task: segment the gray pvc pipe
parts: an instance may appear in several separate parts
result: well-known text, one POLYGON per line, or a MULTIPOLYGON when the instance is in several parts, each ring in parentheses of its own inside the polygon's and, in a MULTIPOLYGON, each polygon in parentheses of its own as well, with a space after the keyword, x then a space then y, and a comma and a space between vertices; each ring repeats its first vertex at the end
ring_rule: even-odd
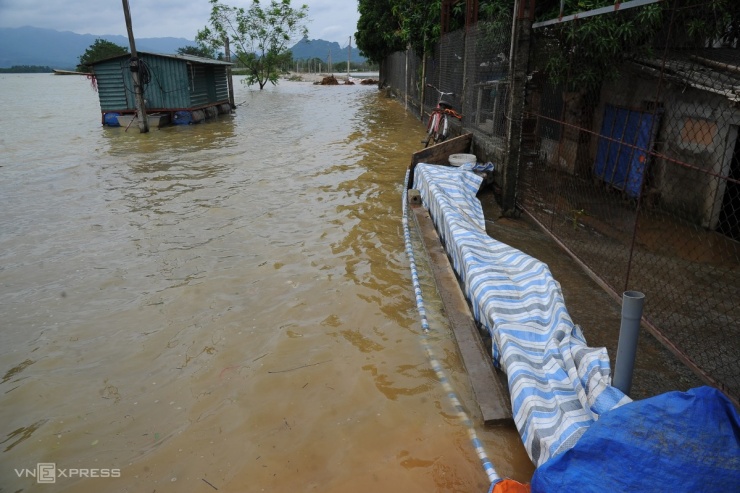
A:
POLYGON ((624 394, 629 395, 631 389, 635 357, 645 296, 642 292, 636 291, 627 291, 623 293, 623 300, 621 316, 621 322, 617 352, 613 380, 613 386, 621 390, 624 394))

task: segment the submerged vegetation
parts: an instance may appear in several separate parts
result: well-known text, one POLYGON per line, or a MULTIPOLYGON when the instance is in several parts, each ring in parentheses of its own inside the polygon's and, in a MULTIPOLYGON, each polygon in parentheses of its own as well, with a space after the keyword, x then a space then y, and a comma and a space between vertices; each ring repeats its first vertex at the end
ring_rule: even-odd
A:
POLYGON ((264 8, 255 0, 248 9, 223 4, 218 0, 210 0, 212 7, 209 25, 197 33, 197 42, 215 49, 224 47, 228 44, 235 60, 245 70, 247 85, 258 84, 261 90, 269 82, 274 85, 278 82, 281 67, 292 61, 292 55, 288 46, 291 40, 304 37, 309 33, 306 26, 308 14, 308 5, 303 5, 295 10, 291 5, 290 0, 271 0, 269 5, 264 8))

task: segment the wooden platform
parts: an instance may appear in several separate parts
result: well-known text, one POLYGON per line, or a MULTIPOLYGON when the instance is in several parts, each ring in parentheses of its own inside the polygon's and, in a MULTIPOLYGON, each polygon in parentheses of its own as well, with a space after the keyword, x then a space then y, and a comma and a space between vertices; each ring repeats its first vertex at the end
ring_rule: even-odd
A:
POLYGON ((410 167, 409 180, 407 184, 407 188, 412 188, 414 181, 414 171, 417 164, 422 163, 447 165, 449 160, 449 156, 456 153, 470 153, 473 141, 473 133, 467 133, 416 152, 412 156, 410 167))
MULTIPOLYGON (((170 124, 170 115, 166 113, 152 113, 147 115, 147 120, 149 128, 161 128, 170 124)), ((126 128, 138 126, 138 116, 133 114, 128 114, 124 115, 121 115, 117 117, 120 126, 126 128)))
POLYGON ((460 285, 427 210, 416 204, 409 204, 410 215, 414 218, 417 228, 430 260, 430 265, 439 294, 456 340, 459 351, 485 424, 502 424, 513 425, 510 398, 504 375, 493 367, 490 350, 485 347, 460 285))

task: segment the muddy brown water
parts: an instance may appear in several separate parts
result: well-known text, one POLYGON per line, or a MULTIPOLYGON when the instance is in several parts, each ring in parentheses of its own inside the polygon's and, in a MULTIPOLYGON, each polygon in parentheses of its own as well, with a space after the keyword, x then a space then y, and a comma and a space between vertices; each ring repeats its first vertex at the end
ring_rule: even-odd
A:
MULTIPOLYGON (((98 99, 85 78, 44 75, 0 75, 0 101, 4 112, 0 142, 0 375, 0 491, 240 492, 263 491, 377 492, 486 491, 488 481, 467 436, 428 362, 423 348, 402 235, 401 192, 405 169, 422 136, 423 125, 371 86, 323 87, 284 81, 261 92, 236 84, 237 113, 200 125, 154 129, 148 134, 100 126, 98 99), (41 484, 33 477, 39 464, 54 464, 57 470, 54 484, 41 484), (117 471, 119 477, 80 478, 95 473, 117 471)), ((435 349, 473 420, 479 424, 466 377, 427 273, 422 273, 435 349)), ((514 429, 476 427, 477 432, 500 475, 528 481, 533 470, 514 429)))

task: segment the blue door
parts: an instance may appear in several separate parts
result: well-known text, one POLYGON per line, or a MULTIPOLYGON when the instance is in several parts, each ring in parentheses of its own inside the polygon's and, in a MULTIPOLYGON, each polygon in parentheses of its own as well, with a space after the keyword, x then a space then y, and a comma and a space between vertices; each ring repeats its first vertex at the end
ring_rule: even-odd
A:
POLYGON ((610 105, 606 105, 601 131, 599 137, 594 170, 594 175, 609 185, 624 192, 631 197, 636 198, 640 195, 648 162, 649 154, 653 144, 659 121, 660 114, 639 111, 610 105))

